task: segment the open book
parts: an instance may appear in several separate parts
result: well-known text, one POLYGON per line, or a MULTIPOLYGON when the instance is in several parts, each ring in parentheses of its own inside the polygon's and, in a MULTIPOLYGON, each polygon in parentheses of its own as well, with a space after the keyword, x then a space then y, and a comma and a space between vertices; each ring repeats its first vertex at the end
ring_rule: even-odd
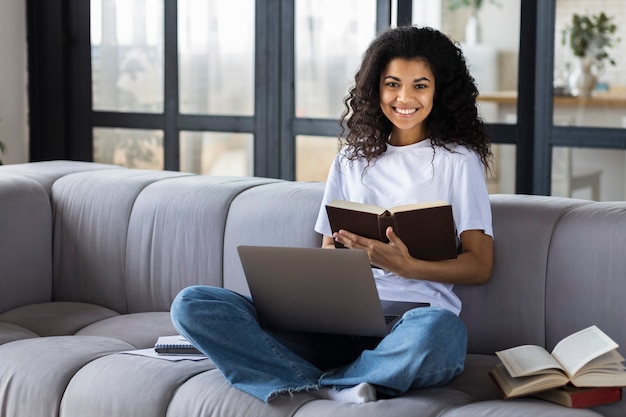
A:
MULTIPOLYGON (((458 254, 455 227, 453 219, 451 206, 443 201, 405 205, 387 209, 371 205, 340 200, 335 200, 325 206, 333 234, 342 229, 369 238, 378 240, 387 243, 386 230, 390 225, 396 234, 407 246, 410 254, 415 258, 425 260, 442 260, 456 258, 458 254)), ((335 242, 335 247, 344 247, 339 242, 335 242)))
POLYGON ((505 398, 523 396, 571 384, 578 387, 617 387, 626 386, 626 370, 623 364, 624 359, 617 351, 618 345, 596 326, 591 326, 562 339, 550 353, 540 346, 524 345, 496 352, 502 363, 496 366, 490 374, 505 398))

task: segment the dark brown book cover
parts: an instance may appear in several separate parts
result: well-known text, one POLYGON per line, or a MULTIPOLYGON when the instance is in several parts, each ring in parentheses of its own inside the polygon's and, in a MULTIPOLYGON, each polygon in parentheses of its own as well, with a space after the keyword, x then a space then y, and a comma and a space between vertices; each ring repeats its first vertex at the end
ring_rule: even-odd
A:
MULTIPOLYGON (((326 208, 333 234, 341 229, 346 230, 364 237, 388 242, 385 232, 388 226, 392 226, 394 231, 407 246, 411 255, 418 259, 434 261, 457 258, 456 234, 451 205, 443 203, 438 203, 430 205, 409 205, 394 209, 386 209, 355 203, 340 201, 332 201, 326 208)), ((335 247, 344 247, 340 243, 335 242, 335 247)))

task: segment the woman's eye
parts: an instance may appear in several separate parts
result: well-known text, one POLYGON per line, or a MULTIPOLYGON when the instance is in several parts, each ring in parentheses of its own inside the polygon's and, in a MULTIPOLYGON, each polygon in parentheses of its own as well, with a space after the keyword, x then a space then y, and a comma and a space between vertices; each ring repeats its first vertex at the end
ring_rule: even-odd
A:
POLYGON ((398 85, 398 84, 394 82, 391 82, 387 83, 387 86, 390 87, 397 87, 398 85))

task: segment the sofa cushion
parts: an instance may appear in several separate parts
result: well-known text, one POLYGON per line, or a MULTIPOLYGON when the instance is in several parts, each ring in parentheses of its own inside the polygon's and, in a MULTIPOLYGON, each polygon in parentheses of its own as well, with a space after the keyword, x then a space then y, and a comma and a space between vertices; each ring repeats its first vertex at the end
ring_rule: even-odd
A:
POLYGON ((0 322, 0 345, 6 343, 17 340, 39 337, 36 333, 17 325, 6 323, 0 322))
POLYGON ((590 409, 578 409, 566 408, 562 406, 537 399, 527 398, 520 399, 487 401, 473 403, 465 406, 454 409, 440 415, 440 417, 546 417, 600 417, 601 415, 590 409))
POLYGON ((58 160, 56 161, 45 161, 6 165, 0 166, 0 174, 7 173, 16 174, 33 180, 37 182, 49 193, 54 182, 58 179, 66 175, 78 172, 101 170, 120 169, 124 169, 119 166, 89 162, 58 160))
POLYGON ((59 415, 59 405, 69 383, 77 371, 96 358, 118 351, 132 349, 131 345, 121 341, 104 337, 52 336, 11 342, 0 345, 0 389, 0 409, 3 416, 44 416, 55 417, 59 415))
POLYGON ((322 238, 313 228, 320 206, 324 188, 324 183, 293 182, 280 182, 254 187, 240 194, 233 200, 227 219, 224 240, 224 287, 249 296, 249 291, 237 251, 237 245, 256 245, 302 247, 320 247, 322 238))
POLYGON ((126 262, 126 292, 129 312, 154 311, 167 311, 177 293, 185 287, 197 284, 222 286, 222 264, 225 222, 232 200, 249 188, 278 180, 255 178, 190 176, 159 181, 146 186, 136 198, 129 221, 126 262))
POLYGON ((40 336, 52 336, 71 335, 90 324, 119 314, 104 307, 91 304, 74 302, 51 302, 26 305, 0 314, 0 322, 10 323, 28 330, 40 336))
POLYGON ((303 404, 315 399, 307 394, 297 394, 292 397, 284 396, 275 399, 267 405, 255 398, 241 391, 234 389, 217 370, 196 374, 177 390, 171 401, 167 417, 188 417, 192 416, 213 417, 231 416, 235 417, 275 417, 294 416, 303 404))
POLYGON ((118 315, 98 321, 83 328, 76 333, 76 335, 85 336, 104 336, 122 340, 132 345, 136 349, 141 349, 153 347, 158 337, 160 336, 177 334, 171 321, 169 312, 145 312, 143 313, 133 313, 118 315))
MULTIPOLYGON (((80 416, 101 417, 124 416, 172 416, 169 403, 186 381, 198 374, 213 369, 214 365, 209 360, 172 362, 159 359, 119 353, 102 357, 92 361, 76 371, 68 385, 60 408, 59 416, 80 416)), ((191 401, 202 401, 201 397, 191 401)))
POLYGON ((86 302, 103 306, 121 313, 128 313, 128 304, 126 296, 127 277, 125 271, 128 224, 133 206, 138 195, 149 184, 159 180, 185 175, 181 173, 158 171, 126 170, 120 169, 103 172, 93 171, 66 175, 55 182, 52 187, 52 198, 54 215, 53 266, 53 300, 86 302))

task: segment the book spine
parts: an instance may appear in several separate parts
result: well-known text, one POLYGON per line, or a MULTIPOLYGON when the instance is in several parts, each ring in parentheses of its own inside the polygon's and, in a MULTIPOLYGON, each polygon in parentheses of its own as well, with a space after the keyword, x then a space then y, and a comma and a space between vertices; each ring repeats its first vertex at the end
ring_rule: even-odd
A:
POLYGON ((395 216, 383 215, 378 216, 379 241, 386 243, 390 242, 386 235, 386 230, 390 225, 397 234, 397 225, 395 220, 395 216))
POLYGON ((620 401, 622 398, 622 387, 609 387, 607 388, 601 388, 585 393, 575 394, 574 392, 571 396, 572 408, 583 408, 620 401))

